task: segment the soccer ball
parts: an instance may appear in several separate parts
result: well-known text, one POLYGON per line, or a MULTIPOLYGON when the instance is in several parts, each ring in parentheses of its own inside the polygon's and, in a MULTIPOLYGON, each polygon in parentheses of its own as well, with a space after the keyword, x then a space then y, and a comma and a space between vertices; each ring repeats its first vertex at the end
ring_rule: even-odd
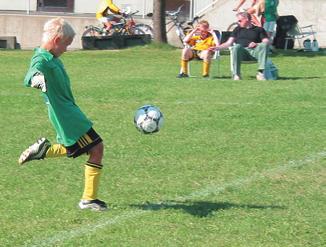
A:
POLYGON ((134 123, 136 128, 141 132, 145 134, 148 134, 158 132, 161 128, 163 124, 164 120, 163 114, 162 113, 158 107, 151 105, 145 105, 141 107, 135 112, 134 119, 134 123))

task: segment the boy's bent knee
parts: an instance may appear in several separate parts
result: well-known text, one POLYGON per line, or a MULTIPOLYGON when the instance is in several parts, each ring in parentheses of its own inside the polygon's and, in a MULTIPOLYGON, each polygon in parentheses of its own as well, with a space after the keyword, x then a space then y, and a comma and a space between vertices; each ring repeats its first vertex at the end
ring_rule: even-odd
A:
POLYGON ((181 58, 187 60, 191 58, 193 54, 191 49, 189 48, 184 48, 182 52, 181 58))

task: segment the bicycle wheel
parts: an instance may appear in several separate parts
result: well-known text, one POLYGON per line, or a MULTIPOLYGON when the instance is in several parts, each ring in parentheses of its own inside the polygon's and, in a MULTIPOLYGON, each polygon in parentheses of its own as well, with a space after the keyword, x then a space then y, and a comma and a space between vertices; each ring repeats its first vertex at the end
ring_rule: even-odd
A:
POLYGON ((93 26, 88 26, 85 30, 82 35, 82 37, 93 37, 100 36, 104 33, 100 30, 100 28, 93 26))
POLYGON ((134 27, 132 31, 134 35, 145 35, 146 33, 141 29, 137 27, 135 27, 135 29, 134 27))
POLYGON ((228 26, 227 31, 232 31, 239 25, 237 24, 239 23, 236 22, 232 23, 228 26))
POLYGON ((136 24, 136 28, 143 31, 143 34, 149 34, 152 40, 153 38, 153 31, 152 27, 146 24, 136 24))
POLYGON ((143 35, 145 34, 144 31, 136 27, 132 27, 127 29, 121 30, 123 31, 119 34, 122 35, 143 35))
POLYGON ((176 27, 176 33, 179 38, 181 42, 182 44, 183 42, 183 41, 186 35, 185 36, 184 30, 180 27, 176 27))
POLYGON ((126 30, 124 29, 113 29, 112 31, 111 29, 110 36, 117 36, 126 35, 126 30))

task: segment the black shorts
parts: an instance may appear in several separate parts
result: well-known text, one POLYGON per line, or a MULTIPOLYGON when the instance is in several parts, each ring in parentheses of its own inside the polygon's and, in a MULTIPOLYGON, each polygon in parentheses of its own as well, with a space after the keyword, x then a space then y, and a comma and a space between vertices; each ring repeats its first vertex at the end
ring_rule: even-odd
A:
POLYGON ((98 144, 102 142, 102 141, 101 137, 97 134, 93 128, 91 128, 88 132, 79 138, 79 139, 74 145, 66 147, 67 151, 67 156, 75 158, 85 153, 88 153, 90 149, 91 149, 98 144))
POLYGON ((193 55, 191 59, 189 60, 196 59, 201 60, 200 55, 202 51, 198 50, 192 50, 193 55))

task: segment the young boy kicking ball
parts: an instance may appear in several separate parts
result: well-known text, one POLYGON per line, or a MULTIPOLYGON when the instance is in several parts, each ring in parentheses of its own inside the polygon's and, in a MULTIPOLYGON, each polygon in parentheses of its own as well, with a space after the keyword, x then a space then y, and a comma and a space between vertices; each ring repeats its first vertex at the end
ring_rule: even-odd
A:
POLYGON ((65 156, 75 158, 83 154, 88 154, 89 156, 85 166, 85 182, 83 195, 78 205, 80 209, 90 209, 100 211, 107 209, 107 204, 97 198, 97 194, 102 166, 102 161, 104 148, 101 138, 92 127, 92 123, 76 104, 72 92, 69 78, 59 57, 66 51, 68 46, 72 43, 75 33, 72 27, 65 21, 61 18, 54 18, 45 23, 43 33, 41 46, 35 49, 28 72, 25 77, 24 82, 24 86, 40 89, 44 98, 48 111, 49 118, 57 134, 57 144, 51 144, 46 138, 42 138, 25 150, 20 156, 18 162, 22 165, 29 161, 55 157, 61 157, 65 156))

